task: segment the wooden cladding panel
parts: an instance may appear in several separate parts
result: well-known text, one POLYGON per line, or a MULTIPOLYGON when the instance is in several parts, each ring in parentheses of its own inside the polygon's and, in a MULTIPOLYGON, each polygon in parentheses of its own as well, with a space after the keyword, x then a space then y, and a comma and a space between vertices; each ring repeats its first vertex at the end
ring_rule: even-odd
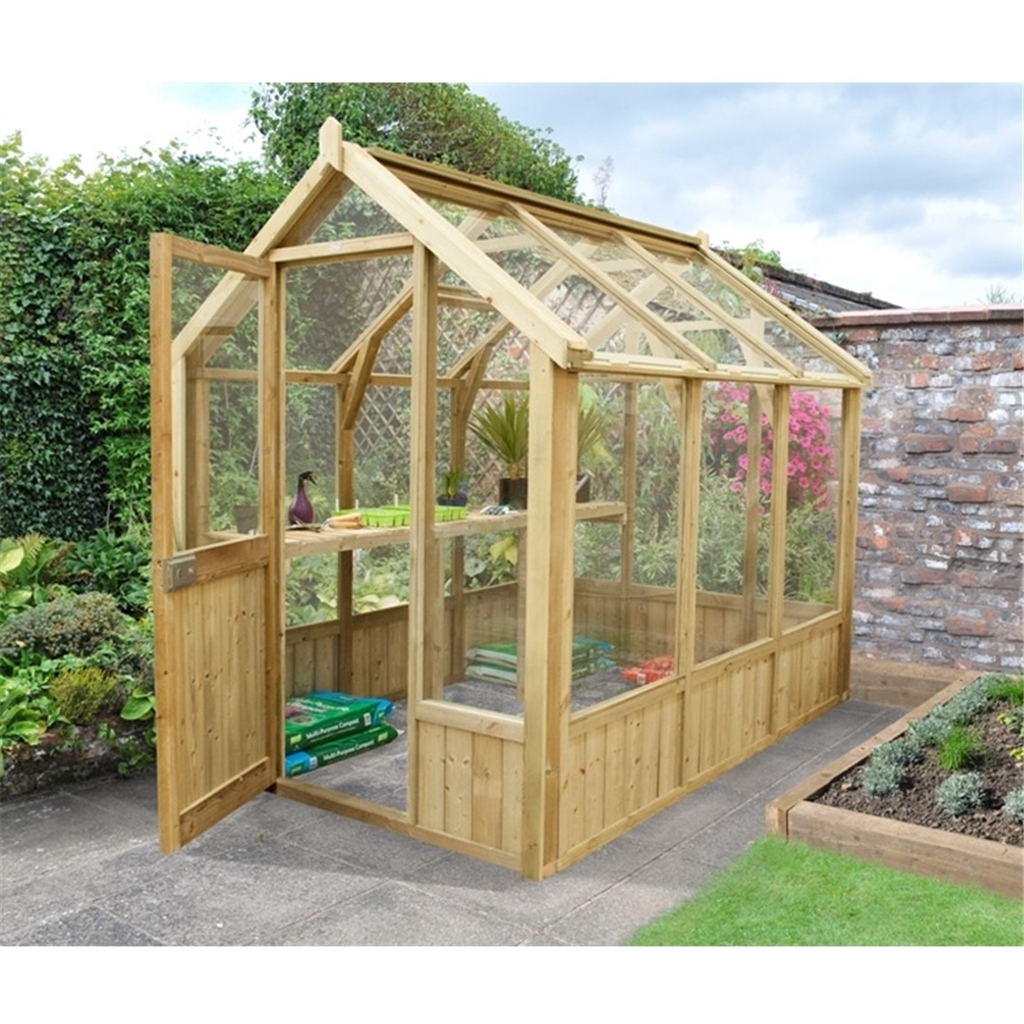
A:
POLYGON ((419 722, 419 825, 496 850, 516 854, 520 852, 522 817, 522 742, 432 722, 419 722))
POLYGON ((627 702, 618 716, 594 716, 593 724, 575 723, 571 727, 560 798, 560 851, 562 855, 590 842, 595 836, 625 825, 628 819, 671 794, 678 786, 680 695, 673 687, 665 687, 659 700, 646 696, 638 708, 636 700, 627 702))
POLYGON ((839 661, 842 626, 842 614, 836 614, 784 637, 780 651, 779 679, 775 691, 774 721, 776 729, 780 730, 803 721, 812 713, 830 702, 838 701, 843 695, 841 690, 843 675, 839 661))
POLYGON ((763 744, 771 734, 772 687, 774 655, 762 647, 746 655, 726 660, 708 670, 698 670, 691 679, 685 693, 685 726, 683 733, 682 781, 686 783, 705 775, 719 766, 736 762, 763 744))
POLYGON ((173 634, 177 648, 174 663, 183 669, 182 676, 202 682, 200 686, 183 688, 180 700, 179 755, 189 769, 181 774, 181 804, 186 808, 223 784, 224 780, 245 774, 256 763, 265 760, 266 715, 264 681, 264 631, 260 614, 265 593, 265 571, 255 570, 171 594, 171 611, 179 625, 173 634), (209 619, 210 604, 218 607, 218 622, 231 622, 233 627, 225 632, 209 619))

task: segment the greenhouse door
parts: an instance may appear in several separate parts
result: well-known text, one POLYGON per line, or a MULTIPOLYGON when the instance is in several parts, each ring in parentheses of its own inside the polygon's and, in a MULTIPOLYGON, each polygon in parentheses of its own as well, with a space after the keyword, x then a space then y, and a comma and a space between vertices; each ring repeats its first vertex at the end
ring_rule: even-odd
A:
POLYGON ((274 783, 279 773, 282 741, 280 570, 283 532, 279 479, 280 357, 274 268, 266 261, 161 234, 151 238, 151 334, 154 599, 156 666, 158 807, 161 850, 172 852, 274 783))

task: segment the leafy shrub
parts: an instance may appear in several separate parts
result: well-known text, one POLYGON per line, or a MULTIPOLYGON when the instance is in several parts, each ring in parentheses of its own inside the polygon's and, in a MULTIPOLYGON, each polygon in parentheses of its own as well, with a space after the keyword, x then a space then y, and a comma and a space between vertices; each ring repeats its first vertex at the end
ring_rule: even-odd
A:
POLYGON ((93 665, 82 664, 61 670, 50 683, 50 692, 64 717, 74 724, 85 725, 93 722, 102 714, 115 712, 123 701, 123 691, 119 684, 117 676, 93 665))
POLYGON ((937 804, 944 813, 951 816, 957 816, 968 812, 981 804, 983 797, 982 779, 978 772, 957 772, 947 777, 936 789, 935 795, 937 804))
POLYGON ((20 742, 35 745, 49 726, 60 719, 60 713, 49 692, 50 667, 46 665, 33 665, 26 667, 16 667, 8 674, 0 676, 0 776, 4 771, 3 751, 20 742))
POLYGON ((0 624, 23 609, 41 604, 63 592, 63 585, 70 579, 69 570, 64 563, 72 545, 34 533, 17 538, 0 538, 0 624))
POLYGON ((985 677, 980 677, 961 690, 943 706, 945 713, 955 725, 966 725, 989 709, 992 703, 992 699, 985 677))
POLYGON ((940 745, 956 723, 946 710, 944 705, 934 709, 920 719, 912 723, 908 728, 906 734, 911 741, 923 747, 934 747, 940 745))
POLYGON ((888 763, 903 766, 919 762, 923 756, 921 746, 909 737, 903 736, 880 745, 874 749, 870 758, 871 762, 888 763))
POLYGON ((1007 794, 1002 807, 1002 812, 1004 816, 1024 825, 1024 787, 1018 787, 1007 794))
POLYGON ((78 579, 74 587, 81 592, 102 591, 114 596, 121 611, 134 617, 142 615, 150 602, 150 548, 146 541, 134 534, 118 534, 102 529, 87 540, 75 544, 68 556, 68 566, 76 572, 78 579))
POLYGON ((53 659, 68 655, 86 656, 92 654, 105 643, 113 642, 131 621, 119 611, 114 597, 104 593, 90 593, 52 601, 16 615, 0 628, 0 651, 16 661, 21 651, 31 651, 53 659))
POLYGON ((954 725, 946 735, 938 747, 937 756, 940 765, 947 771, 958 771, 976 763, 983 754, 983 746, 977 731, 961 725, 954 725))
POLYGON ((888 796, 897 792, 903 783, 904 773, 901 765, 884 759, 876 760, 872 758, 863 768, 861 774, 861 785, 864 791, 873 796, 888 796))

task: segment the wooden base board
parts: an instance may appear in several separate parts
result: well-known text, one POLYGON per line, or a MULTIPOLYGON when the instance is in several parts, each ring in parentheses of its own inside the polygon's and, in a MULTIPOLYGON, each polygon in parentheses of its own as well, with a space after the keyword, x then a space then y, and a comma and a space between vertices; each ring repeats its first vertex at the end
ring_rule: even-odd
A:
POLYGON ((909 724, 937 705, 945 702, 980 673, 973 671, 960 680, 949 685, 872 738, 836 760, 771 803, 766 807, 766 828, 769 833, 891 867, 957 883, 970 884, 1016 899, 1024 899, 1024 848, 862 814, 813 802, 813 797, 849 769, 867 758, 875 747, 902 734, 909 724))
POLYGON ((909 709, 915 708, 951 684, 971 679, 981 674, 979 669, 960 669, 938 666, 928 666, 915 663, 873 659, 855 655, 851 658, 850 699, 909 709))

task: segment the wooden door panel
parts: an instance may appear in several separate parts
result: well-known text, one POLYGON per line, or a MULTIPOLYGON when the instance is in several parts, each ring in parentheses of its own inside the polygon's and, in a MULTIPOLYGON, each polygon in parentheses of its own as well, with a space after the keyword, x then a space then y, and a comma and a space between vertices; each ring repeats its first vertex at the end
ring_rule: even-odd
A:
MULTIPOLYGON (((152 329, 154 605, 156 654, 158 809, 161 849, 172 852, 274 783, 281 769, 281 611, 278 590, 281 552, 270 537, 280 535, 278 467, 273 447, 260 449, 261 531, 253 535, 232 534, 209 524, 211 452, 209 385, 203 343, 202 305, 177 338, 172 337, 175 262, 194 260, 226 272, 213 294, 236 287, 247 296, 238 313, 247 316, 254 293, 259 304, 258 374, 253 374, 254 416, 273 408, 278 392, 279 358, 266 356, 275 336, 273 273, 246 257, 241 268, 257 277, 243 280, 233 254, 164 235, 155 237, 152 249, 152 329), (189 330, 198 341, 187 345, 189 330)), ((218 302, 215 338, 231 332, 222 301, 218 302)))

